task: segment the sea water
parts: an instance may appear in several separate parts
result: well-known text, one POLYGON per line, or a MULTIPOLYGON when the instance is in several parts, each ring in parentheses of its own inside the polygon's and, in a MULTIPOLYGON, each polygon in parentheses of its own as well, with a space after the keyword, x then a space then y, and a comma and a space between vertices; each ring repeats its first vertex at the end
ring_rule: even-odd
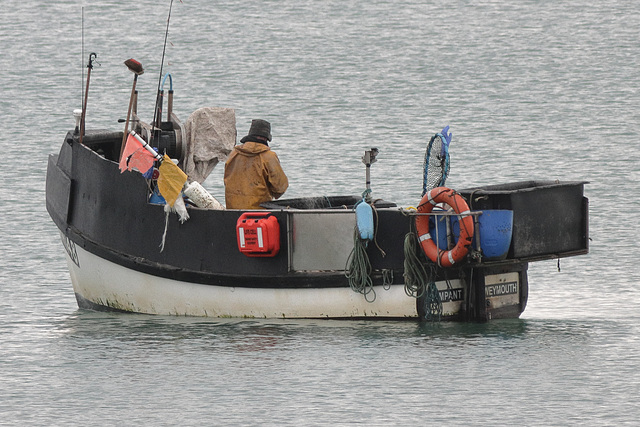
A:
MULTIPOLYGON (((45 210, 44 184, 48 153, 55 153, 74 123, 72 111, 81 106, 89 52, 98 54, 89 85, 87 128, 121 129, 134 76, 122 63, 130 57, 141 61, 146 71, 137 81, 140 116, 150 122, 160 74, 170 1, 147 0, 58 1, 4 0, 0 18, 0 111, 4 130, 0 174, 0 425, 634 425, 640 417, 640 270, 637 263, 640 174, 638 142, 639 129, 640 12, 634 2, 528 1, 272 1, 266 2, 185 0, 173 2, 162 72, 172 72, 176 112, 183 121, 200 106, 235 107, 239 139, 247 133, 252 117, 272 122, 273 145, 291 182, 285 197, 361 194, 365 188, 364 151, 376 147, 380 152, 371 169, 372 196, 415 207, 420 199, 424 153, 430 137, 448 124, 453 134, 449 187, 460 188, 534 179, 589 181, 584 190, 590 201, 590 255, 529 264, 529 305, 520 319, 474 324, 404 322, 174 318, 92 312, 77 309, 58 232, 45 210)), ((223 202, 222 167, 218 166, 204 186, 223 202)))

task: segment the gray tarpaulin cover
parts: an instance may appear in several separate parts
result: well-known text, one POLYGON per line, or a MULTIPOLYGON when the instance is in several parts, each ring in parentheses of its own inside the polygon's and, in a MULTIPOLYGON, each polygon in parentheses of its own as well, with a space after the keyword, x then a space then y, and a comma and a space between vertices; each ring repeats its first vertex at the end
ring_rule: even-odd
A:
POLYGON ((202 183, 218 163, 225 161, 235 145, 237 136, 235 110, 231 108, 213 107, 203 107, 192 113, 185 123, 185 130, 186 148, 183 169, 191 180, 202 183))

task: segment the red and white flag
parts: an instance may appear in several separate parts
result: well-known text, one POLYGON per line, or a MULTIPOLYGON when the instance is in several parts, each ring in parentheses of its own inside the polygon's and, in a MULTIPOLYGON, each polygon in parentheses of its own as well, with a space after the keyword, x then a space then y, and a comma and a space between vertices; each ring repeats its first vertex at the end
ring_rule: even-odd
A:
POLYGON ((133 135, 129 134, 120 162, 119 167, 122 174, 126 170, 130 171, 134 169, 142 173, 147 172, 153 165, 155 159, 154 155, 147 150, 133 135))

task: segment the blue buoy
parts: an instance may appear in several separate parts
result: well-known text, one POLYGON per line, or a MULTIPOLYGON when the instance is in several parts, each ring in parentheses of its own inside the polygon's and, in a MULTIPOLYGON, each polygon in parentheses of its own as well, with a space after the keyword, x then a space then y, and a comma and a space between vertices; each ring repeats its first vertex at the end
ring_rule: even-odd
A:
POLYGON ((367 203, 363 201, 358 202, 355 208, 356 218, 356 222, 358 229, 359 235, 362 240, 373 240, 374 236, 374 229, 373 214, 372 207, 367 203))

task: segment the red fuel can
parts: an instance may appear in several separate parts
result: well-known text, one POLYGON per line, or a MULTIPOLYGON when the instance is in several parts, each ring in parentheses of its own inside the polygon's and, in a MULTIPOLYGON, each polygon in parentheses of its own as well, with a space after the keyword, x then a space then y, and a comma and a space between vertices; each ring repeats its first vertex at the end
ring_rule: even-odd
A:
POLYGON ((280 246, 280 228, 277 218, 269 212, 246 212, 239 217, 236 226, 238 247, 240 252, 250 257, 273 257, 279 252, 280 246))

